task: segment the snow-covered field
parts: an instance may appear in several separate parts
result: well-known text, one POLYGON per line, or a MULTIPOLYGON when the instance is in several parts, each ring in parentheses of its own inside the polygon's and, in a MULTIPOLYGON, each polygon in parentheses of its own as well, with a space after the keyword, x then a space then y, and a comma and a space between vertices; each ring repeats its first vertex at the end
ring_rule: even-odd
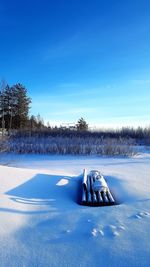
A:
POLYGON ((67 267, 74 267, 121 266, 146 267, 150 266, 150 158, 150 154, 143 153, 132 158, 85 157, 30 155, 22 155, 0 154, 0 161, 0 267, 48 267, 58 266, 67 267), (85 167, 87 170, 96 169, 100 170, 105 177, 109 186, 120 204, 115 206, 105 207, 87 207, 81 206, 77 203, 80 193, 80 176, 85 167))

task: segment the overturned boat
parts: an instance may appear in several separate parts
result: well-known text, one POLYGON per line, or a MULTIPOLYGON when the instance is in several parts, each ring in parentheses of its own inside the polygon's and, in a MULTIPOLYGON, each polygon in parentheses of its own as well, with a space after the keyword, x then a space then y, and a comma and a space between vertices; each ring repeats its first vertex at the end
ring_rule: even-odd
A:
POLYGON ((90 171, 87 175, 87 172, 85 168, 83 172, 82 189, 82 198, 81 203, 82 205, 91 206, 107 206, 116 204, 115 201, 115 200, 103 176, 99 171, 95 170, 90 171))

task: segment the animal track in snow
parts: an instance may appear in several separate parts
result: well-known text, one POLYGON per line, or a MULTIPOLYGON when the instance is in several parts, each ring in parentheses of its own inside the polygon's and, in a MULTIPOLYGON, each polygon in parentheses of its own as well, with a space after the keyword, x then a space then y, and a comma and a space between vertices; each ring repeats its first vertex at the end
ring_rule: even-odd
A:
POLYGON ((117 229, 121 230, 125 230, 125 227, 122 225, 121 225, 117 227, 119 228, 117 229))
POLYGON ((120 236, 121 232, 125 230, 124 224, 123 226, 122 224, 117 226, 115 225, 108 225, 104 226, 100 225, 92 229, 91 233, 93 237, 97 237, 100 236, 105 237, 103 236, 111 237, 115 237, 120 236))
POLYGON ((135 215, 134 217, 138 219, 141 219, 146 217, 150 217, 150 213, 146 211, 142 212, 140 212, 136 214, 135 215))
POLYGON ((92 236, 96 237, 98 233, 98 230, 95 228, 93 228, 91 232, 92 236))
POLYGON ((113 237, 118 236, 120 235, 120 234, 118 230, 117 226, 113 225, 109 225, 106 227, 107 235, 111 236, 115 236, 113 237))
POLYGON ((104 236, 104 234, 103 230, 99 230, 98 232, 99 232, 101 236, 104 236))

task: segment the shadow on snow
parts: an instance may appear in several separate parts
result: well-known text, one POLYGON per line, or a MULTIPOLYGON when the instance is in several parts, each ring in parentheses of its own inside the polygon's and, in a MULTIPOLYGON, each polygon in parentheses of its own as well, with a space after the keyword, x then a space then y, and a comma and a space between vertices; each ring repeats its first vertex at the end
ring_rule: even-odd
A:
MULTIPOLYGON (((19 204, 32 205, 32 207, 40 206, 44 206, 49 209, 53 208, 56 209, 58 208, 67 209, 70 207, 77 205, 79 195, 80 177, 73 177, 53 175, 43 174, 38 174, 32 178, 28 181, 6 192, 5 194, 10 196, 11 200, 19 204)), ((42 210, 28 211, 14 209, 4 209, 3 207, 0 211, 13 212, 25 214, 28 214, 49 212, 51 210, 45 210, 47 211, 42 210)))

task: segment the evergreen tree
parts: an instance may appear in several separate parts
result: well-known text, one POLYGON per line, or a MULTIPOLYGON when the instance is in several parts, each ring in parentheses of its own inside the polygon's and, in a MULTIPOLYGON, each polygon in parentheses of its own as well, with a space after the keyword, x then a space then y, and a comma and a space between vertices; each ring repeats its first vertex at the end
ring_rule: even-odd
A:
POLYGON ((10 87, 2 82, 2 84, 0 88, 0 128, 10 130, 13 128, 17 129, 20 128, 24 128, 26 125, 28 121, 28 116, 31 100, 27 95, 27 91, 25 87, 19 83, 11 87, 10 87))
POLYGON ((77 130, 81 131, 85 131, 88 130, 88 125, 85 120, 81 117, 78 121, 76 125, 77 129, 77 130))
POLYGON ((40 129, 44 128, 44 121, 42 117, 41 117, 39 113, 37 116, 37 128, 40 129))
POLYGON ((35 116, 33 114, 30 118, 30 129, 33 130, 37 128, 37 120, 35 116))
POLYGON ((4 94, 6 86, 6 84, 5 80, 1 80, 0 89, 0 127, 2 130, 2 135, 5 129, 5 101, 4 94))
POLYGON ((12 87, 13 91, 14 103, 14 112, 15 110, 13 126, 15 128, 19 128, 21 129, 25 127, 28 121, 28 118, 30 106, 31 100, 27 95, 27 91, 25 87, 19 83, 12 87))
POLYGON ((12 128, 12 118, 14 110, 13 97, 12 88, 7 85, 3 93, 4 110, 4 113, 5 127, 8 131, 9 130, 12 128))

